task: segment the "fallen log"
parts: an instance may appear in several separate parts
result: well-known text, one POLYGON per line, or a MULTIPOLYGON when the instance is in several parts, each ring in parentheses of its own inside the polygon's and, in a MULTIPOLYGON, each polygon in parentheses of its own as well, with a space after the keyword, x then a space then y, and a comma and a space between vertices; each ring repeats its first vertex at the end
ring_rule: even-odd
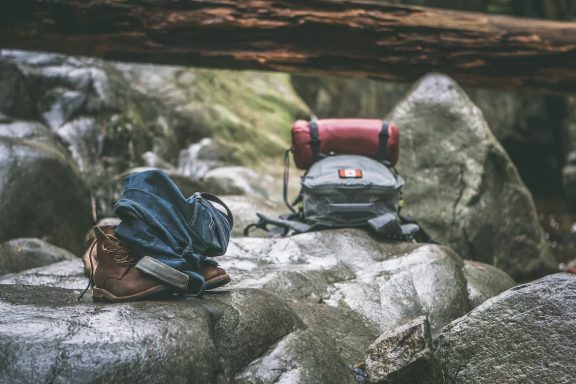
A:
POLYGON ((446 73, 463 83, 482 87, 523 89, 551 93, 576 93, 576 23, 537 20, 389 4, 375 0, 242 0, 3 0, 0 4, 0 48, 48 51, 123 61, 239 69, 252 69, 327 75, 357 76, 397 81, 411 81, 427 72, 438 71, 446 73))

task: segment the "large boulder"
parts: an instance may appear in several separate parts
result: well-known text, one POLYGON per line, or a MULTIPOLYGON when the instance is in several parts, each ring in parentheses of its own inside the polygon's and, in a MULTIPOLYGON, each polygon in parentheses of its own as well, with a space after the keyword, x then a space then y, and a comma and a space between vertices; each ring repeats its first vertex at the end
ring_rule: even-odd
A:
POLYGON ((33 286, 1 285, 0 293, 0 382, 50 383, 55 382, 109 383, 132 382, 208 383, 255 382, 256 374, 246 379, 246 370, 254 369, 263 360, 271 360, 278 378, 268 371, 256 382, 265 383, 283 382, 290 383, 354 383, 354 378, 337 353, 307 331, 295 313, 276 296, 261 290, 237 290, 206 295, 201 299, 193 298, 159 302, 143 302, 111 305, 77 302, 77 292, 65 289, 33 286))
MULTIPOLYGON (((430 336, 435 337, 444 325, 468 312, 470 303, 462 260, 450 249, 435 245, 381 242, 360 230, 339 230, 309 233, 286 238, 233 238, 226 256, 216 258, 233 279, 231 284, 197 301, 189 300, 187 305, 200 303, 211 312, 212 300, 224 300, 248 289, 263 289, 269 292, 266 297, 275 307, 276 297, 281 297, 290 308, 289 312, 275 308, 281 317, 297 317, 298 329, 279 338, 256 357, 248 352, 249 358, 232 362, 232 357, 216 369, 224 369, 224 382, 234 377, 236 382, 285 383, 318 382, 348 383, 354 381, 347 368, 362 360, 369 345, 383 332, 389 332, 422 315, 430 319, 430 336)), ((78 295, 87 283, 81 260, 76 259, 0 277, 0 294, 10 286, 40 290, 49 300, 44 303, 31 303, 25 316, 35 322, 43 322, 45 314, 31 311, 36 306, 55 306, 59 312, 60 305, 54 299, 61 295, 78 295), (52 291, 48 288, 63 287, 73 291, 52 291)), ((142 303, 121 306, 124 320, 134 317, 148 322, 157 303, 142 303), (142 308, 142 312, 135 313, 132 306, 142 308)), ((180 301, 161 303, 160 312, 179 320, 181 313, 180 301)), ((125 338, 127 346, 135 343, 131 338, 133 323, 128 323, 117 336, 118 345, 125 338)), ((253 321, 255 328, 259 326, 260 317, 243 319, 247 314, 240 313, 221 322, 253 321)), ((244 344, 260 343, 258 334, 242 335, 244 344)), ((114 306, 96 305, 94 311, 86 303, 77 311, 95 312, 114 306)), ((66 364, 83 372, 93 369, 73 361, 73 356, 66 364)), ((38 345, 49 355, 52 347, 43 341, 38 345)), ((157 341, 158 348, 172 348, 171 344, 157 341)), ((214 318, 222 310, 218 307, 207 317, 214 318)), ((22 303, 24 293, 14 303, 22 303)), ((208 364, 202 359, 193 364, 208 364)), ((130 361, 133 355, 121 355, 130 361)), ((263 321, 270 321, 266 315, 262 315, 263 321)), ((154 317, 151 323, 159 324, 154 317)))
POLYGON ((465 278, 462 271, 463 263, 459 256, 448 248, 435 245, 383 242, 373 238, 362 230, 345 230, 314 232, 278 239, 256 238, 232 238, 227 254, 217 259, 232 277, 232 287, 262 288, 273 292, 287 299, 302 303, 323 304, 354 311, 363 320, 364 326, 381 333, 423 315, 429 316, 433 336, 444 325, 467 312, 470 308, 465 278))
POLYGON ((528 284, 515 287, 485 302, 465 316, 452 322, 443 329, 438 339, 436 354, 444 368, 445 382, 472 383, 572 383, 576 375, 576 366, 574 358, 574 345, 576 341, 576 274, 554 274, 528 284))
POLYGON ((52 245, 42 240, 33 238, 21 238, 11 240, 4 243, 0 244, 0 275, 15 273, 34 268, 48 265, 65 260, 72 260, 76 258, 73 254, 61 248, 52 245))
POLYGON ((491 132, 480 111, 453 80, 441 74, 432 74, 422 78, 388 116, 402 128, 399 170, 406 180, 405 197, 407 213, 417 218, 420 223, 435 240, 449 245, 465 258, 493 264, 520 280, 544 274, 556 270, 556 266, 550 254, 543 231, 539 223, 532 197, 521 181, 516 169, 491 132))
POLYGON ((38 123, 20 122, 9 122, 0 125, 0 242, 16 238, 27 237, 40 238, 78 254, 82 251, 84 236, 91 223, 90 202, 89 192, 74 162, 45 126, 38 123))

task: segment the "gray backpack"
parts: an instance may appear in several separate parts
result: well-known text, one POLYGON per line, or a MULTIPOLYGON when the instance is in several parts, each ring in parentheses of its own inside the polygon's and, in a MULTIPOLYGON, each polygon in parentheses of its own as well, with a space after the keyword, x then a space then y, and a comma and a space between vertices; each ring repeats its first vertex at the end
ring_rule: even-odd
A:
MULTIPOLYGON (((286 168, 284 180, 284 200, 293 213, 274 218, 257 212, 260 222, 247 226, 243 234, 248 235, 251 228, 256 227, 285 236, 291 234, 332 228, 355 227, 370 227, 380 236, 386 238, 412 239, 422 232, 417 224, 399 214, 402 196, 403 179, 385 162, 380 162, 367 157, 356 155, 336 155, 325 157, 313 164, 302 178, 300 195, 293 203, 289 203, 287 197, 287 184, 288 176, 286 168), (270 230, 267 225, 274 225, 276 229, 270 230), (293 206, 300 206, 297 211, 293 206)), ((430 240, 421 236, 418 240, 423 241, 430 240)))

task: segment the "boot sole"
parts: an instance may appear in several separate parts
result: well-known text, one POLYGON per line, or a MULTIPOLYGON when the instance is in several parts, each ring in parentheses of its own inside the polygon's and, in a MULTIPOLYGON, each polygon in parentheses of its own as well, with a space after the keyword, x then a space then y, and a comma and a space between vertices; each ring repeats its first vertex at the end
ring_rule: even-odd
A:
POLYGON ((105 302, 111 302, 116 303, 121 302, 136 301, 150 299, 157 299, 163 297, 168 296, 172 294, 172 290, 167 287, 163 286, 156 286, 144 291, 136 294, 125 296, 117 296, 102 288, 93 287, 92 297, 94 301, 105 302))
POLYGON ((206 282, 205 290, 211 290, 216 288, 221 287, 229 283, 231 280, 230 275, 226 274, 224 275, 217 276, 207 281, 206 282))

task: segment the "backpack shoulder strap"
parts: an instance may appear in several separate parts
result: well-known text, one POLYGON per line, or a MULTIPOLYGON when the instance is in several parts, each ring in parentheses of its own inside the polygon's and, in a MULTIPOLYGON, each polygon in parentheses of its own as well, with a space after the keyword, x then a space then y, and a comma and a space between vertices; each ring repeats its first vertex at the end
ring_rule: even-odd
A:
POLYGON ((311 230, 312 226, 309 225, 300 221, 281 218, 275 217, 260 213, 256 213, 259 219, 259 222, 248 225, 244 230, 243 235, 245 236, 249 236, 250 230, 253 228, 258 228, 264 230, 268 232, 276 232, 268 228, 268 225, 272 225, 281 229, 282 231, 281 236, 287 236, 290 232, 297 233, 302 233, 307 232, 311 230))

